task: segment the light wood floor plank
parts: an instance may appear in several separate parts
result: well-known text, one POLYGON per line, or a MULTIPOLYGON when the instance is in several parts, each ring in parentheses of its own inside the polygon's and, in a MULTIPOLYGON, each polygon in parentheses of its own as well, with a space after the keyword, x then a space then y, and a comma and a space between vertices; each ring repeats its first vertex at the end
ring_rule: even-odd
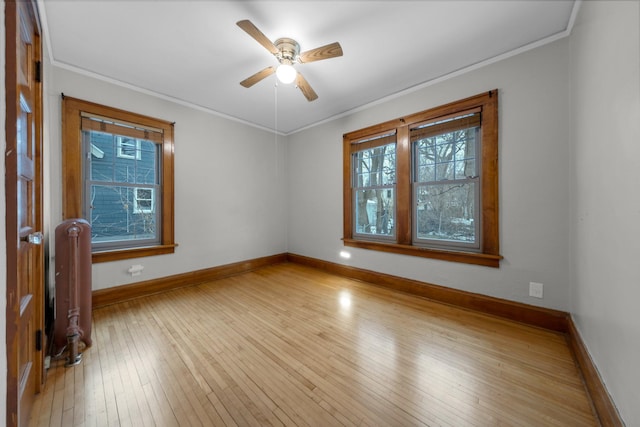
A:
POLYGON ((52 362, 45 388, 35 403, 30 426, 377 426, 597 426, 582 379, 563 335, 354 281, 295 264, 278 264, 245 274, 97 309, 93 313, 94 346, 84 351, 82 364, 65 369, 63 359, 52 362))

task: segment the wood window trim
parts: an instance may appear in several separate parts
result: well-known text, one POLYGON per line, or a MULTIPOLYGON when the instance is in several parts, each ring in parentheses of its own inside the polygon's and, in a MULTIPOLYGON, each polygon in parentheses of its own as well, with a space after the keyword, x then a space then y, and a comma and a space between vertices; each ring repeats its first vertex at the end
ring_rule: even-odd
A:
POLYGON ((62 95, 62 172, 63 180, 62 197, 63 219, 83 217, 83 201, 81 196, 83 192, 82 139, 82 120, 86 114, 113 119, 123 123, 134 123, 152 129, 158 129, 163 133, 162 147, 162 207, 161 242, 157 245, 142 247, 123 248, 112 250, 95 251, 92 255, 92 262, 96 263, 173 253, 176 246, 174 239, 174 167, 173 163, 174 149, 174 124, 170 122, 62 95))
POLYGON ((499 268, 501 257, 499 249, 498 132, 498 89, 488 92, 358 130, 343 135, 343 228, 344 232, 343 243, 347 246, 380 251, 499 268), (411 145, 409 133, 411 128, 419 124, 473 109, 482 109, 481 181, 481 232, 480 253, 471 252, 435 249, 412 245, 411 172, 411 145), (397 181, 396 242, 392 243, 355 239, 352 220, 353 202, 351 183, 351 157, 353 145, 369 136, 396 132, 397 138, 396 159, 397 181))

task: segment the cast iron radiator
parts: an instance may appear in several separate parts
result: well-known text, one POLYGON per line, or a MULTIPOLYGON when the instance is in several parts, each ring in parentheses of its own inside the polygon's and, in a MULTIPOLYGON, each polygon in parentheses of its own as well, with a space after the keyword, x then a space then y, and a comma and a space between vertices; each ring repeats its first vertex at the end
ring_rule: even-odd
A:
POLYGON ((81 362, 81 355, 79 351, 79 344, 81 340, 88 348, 91 344, 91 312, 92 306, 91 293, 92 289, 91 274, 91 227, 85 219, 67 219, 55 228, 55 315, 53 341, 53 355, 60 357, 67 350, 67 359, 66 366, 72 366, 81 362))

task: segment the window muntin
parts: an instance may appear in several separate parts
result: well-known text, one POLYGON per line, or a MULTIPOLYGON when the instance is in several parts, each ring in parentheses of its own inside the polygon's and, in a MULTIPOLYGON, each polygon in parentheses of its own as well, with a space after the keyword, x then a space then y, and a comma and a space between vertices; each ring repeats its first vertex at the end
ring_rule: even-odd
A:
MULTIPOLYGON (((395 176, 396 172, 395 159, 395 142, 382 144, 371 147, 369 143, 365 145, 369 147, 358 150, 353 153, 353 190, 355 211, 354 218, 354 225, 355 233, 363 238, 376 239, 389 239, 395 237, 394 221, 395 215, 395 176)), ((383 142, 387 142, 390 137, 385 137, 383 142)))
POLYGON ((344 180, 343 204, 344 210, 344 234, 343 241, 346 246, 494 267, 498 267, 502 258, 499 252, 498 131, 498 90, 488 92, 345 134, 343 138, 344 180), (395 158, 396 170, 394 200, 395 215, 393 219, 393 237, 372 239, 357 232, 355 217, 357 210, 355 195, 353 154, 366 147, 359 147, 360 143, 381 134, 396 135, 395 158), (433 213, 441 205, 436 224, 433 213))
POLYGON ((92 223, 93 263, 145 256, 173 253, 176 245, 174 241, 173 168, 173 123, 68 97, 63 97, 63 177, 65 184, 63 188, 63 218, 85 218, 92 223))
POLYGON ((413 165, 413 234, 413 244, 448 249, 464 249, 478 251, 480 247, 480 228, 481 219, 479 209, 480 188, 479 183, 479 160, 476 155, 480 141, 480 113, 475 113, 432 123, 414 128, 410 132, 412 145, 413 165))

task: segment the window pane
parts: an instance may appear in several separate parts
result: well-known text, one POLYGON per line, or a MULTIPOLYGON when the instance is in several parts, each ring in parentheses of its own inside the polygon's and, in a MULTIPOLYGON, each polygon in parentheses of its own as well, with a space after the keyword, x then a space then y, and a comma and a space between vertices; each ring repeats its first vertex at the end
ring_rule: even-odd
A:
POLYGON ((92 185, 90 189, 90 221, 92 228, 92 243, 100 243, 104 242, 157 239, 155 207, 150 205, 151 213, 135 213, 134 208, 135 188, 122 186, 92 185))
POLYGON ((422 185, 417 186, 416 191, 417 206, 416 211, 416 225, 417 239, 423 239, 469 243, 473 243, 477 241, 475 220, 476 214, 477 183, 473 182, 467 182, 458 184, 444 184, 422 185))
POLYGON ((455 179, 454 170, 454 162, 439 162, 436 166, 436 176, 437 180, 451 180, 455 179))
POLYGON ((456 179, 477 175, 476 170, 476 138, 477 128, 471 128, 455 132, 454 133, 456 141, 456 152, 455 156, 456 166, 456 179))
POLYGON ((355 187, 371 187, 394 184, 395 182, 395 143, 360 151, 355 154, 355 187))
POLYGON ((112 163, 115 155, 114 137, 111 134, 91 131, 92 132, 84 131, 83 134, 84 141, 89 144, 88 151, 88 155, 90 171, 90 179, 97 181, 110 182, 114 180, 114 172, 112 163))
POLYGON ((114 173, 114 181, 122 183, 135 183, 135 160, 122 158, 123 157, 116 157, 113 167, 114 173))
POLYGON ((420 182, 425 182, 434 181, 435 179, 435 165, 427 165, 423 166, 419 166, 418 169, 418 175, 417 180, 420 182))
POLYGON ((416 182, 426 182, 463 179, 467 177, 476 176, 476 128, 468 128, 422 139, 415 141, 416 182))
POLYGON ((140 140, 140 158, 135 161, 136 169, 136 177, 135 182, 141 184, 154 184, 158 182, 157 177, 157 160, 159 157, 159 152, 160 146, 150 141, 144 140, 140 140))
POLYGON ((361 234, 366 234, 374 236, 394 236, 395 210, 395 197, 394 190, 390 188, 382 189, 358 190, 355 194, 355 223, 356 233, 361 234))

